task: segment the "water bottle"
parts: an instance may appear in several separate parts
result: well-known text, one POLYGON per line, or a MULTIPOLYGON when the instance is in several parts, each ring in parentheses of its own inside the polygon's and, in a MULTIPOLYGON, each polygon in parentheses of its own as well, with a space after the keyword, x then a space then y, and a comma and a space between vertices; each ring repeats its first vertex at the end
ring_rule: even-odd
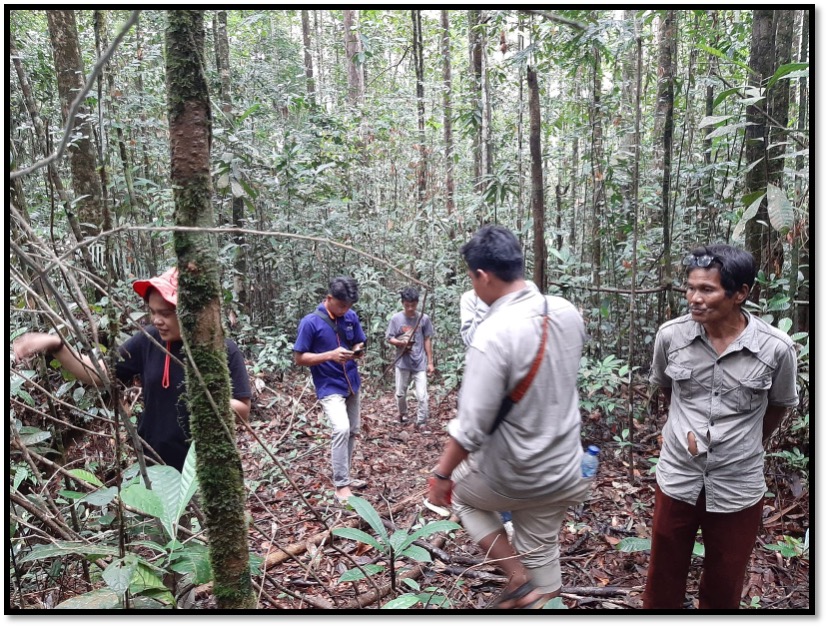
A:
POLYGON ((595 476, 599 465, 599 457, 600 449, 594 445, 590 445, 583 454, 581 465, 582 478, 591 478, 595 476))

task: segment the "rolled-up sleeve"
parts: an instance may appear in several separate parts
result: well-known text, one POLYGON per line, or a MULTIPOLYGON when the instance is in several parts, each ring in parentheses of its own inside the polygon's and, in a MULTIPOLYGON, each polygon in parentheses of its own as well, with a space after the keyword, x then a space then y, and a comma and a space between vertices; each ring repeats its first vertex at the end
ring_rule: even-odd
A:
POLYGON ((654 347, 652 366, 649 378, 650 383, 661 388, 670 388, 672 385, 672 381, 666 374, 666 370, 668 361, 667 356, 667 348, 668 344, 664 330, 660 330, 656 336, 654 347))
POLYGON ((774 374, 772 384, 768 396, 768 403, 773 406, 790 407, 795 407, 798 403, 798 394, 796 386, 797 364, 796 351, 795 346, 787 346, 780 353, 774 374))

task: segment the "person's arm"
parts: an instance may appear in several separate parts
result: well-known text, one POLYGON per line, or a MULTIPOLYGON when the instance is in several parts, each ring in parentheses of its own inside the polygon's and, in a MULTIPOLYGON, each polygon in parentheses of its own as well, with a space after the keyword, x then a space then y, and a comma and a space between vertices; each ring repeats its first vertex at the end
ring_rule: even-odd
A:
POLYGON ((353 351, 348 350, 343 347, 339 347, 322 353, 302 352, 298 352, 294 351, 294 360, 296 365, 301 366, 313 367, 328 361, 332 361, 343 364, 354 357, 353 351))
POLYGON ((430 336, 424 337, 424 347, 427 358, 427 373, 430 375, 434 373, 435 368, 434 368, 432 348, 432 341, 430 336))
POLYGON ((776 406, 768 405, 763 420, 763 431, 762 438, 763 444, 767 442, 774 432, 779 426, 788 413, 789 408, 781 406, 776 406))
POLYGON ((239 399, 234 399, 236 398, 230 400, 231 409, 243 420, 247 421, 250 413, 251 405, 251 398, 239 399))
POLYGON ((450 492, 453 484, 450 478, 453 471, 461 462, 467 458, 468 453, 453 437, 449 437, 440 459, 434 471, 434 481, 431 485, 428 499, 432 504, 440 506, 450 506, 450 492))
MULTIPOLYGON (((77 379, 83 383, 98 386, 102 384, 91 358, 73 351, 65 345, 59 336, 40 332, 32 332, 21 335, 14 341, 13 350, 17 359, 25 359, 37 354, 49 353, 70 373, 77 379)), ((105 363, 100 359, 97 366, 101 371, 105 371, 105 363)))

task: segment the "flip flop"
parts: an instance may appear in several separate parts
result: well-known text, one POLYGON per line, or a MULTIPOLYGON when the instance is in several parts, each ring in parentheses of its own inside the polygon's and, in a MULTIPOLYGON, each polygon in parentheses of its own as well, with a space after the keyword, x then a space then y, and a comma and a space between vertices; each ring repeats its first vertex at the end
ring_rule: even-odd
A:
MULTIPOLYGON (((519 600, 533 592, 536 588, 533 582, 530 580, 517 588, 510 591, 502 591, 499 596, 490 603, 487 608, 499 609, 502 603, 514 600, 519 600)), ((510 610, 529 609, 536 608, 536 604, 542 600, 545 604, 542 594, 539 598, 523 606, 516 606, 500 609, 503 610, 510 610)))

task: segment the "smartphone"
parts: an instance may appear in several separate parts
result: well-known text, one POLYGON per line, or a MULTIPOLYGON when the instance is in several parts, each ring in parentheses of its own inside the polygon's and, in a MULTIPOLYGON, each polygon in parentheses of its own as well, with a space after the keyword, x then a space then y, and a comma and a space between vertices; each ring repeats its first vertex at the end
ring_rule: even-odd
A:
POLYGON ((364 353, 364 347, 361 347, 361 348, 353 350, 353 354, 355 357, 362 356, 364 353))

